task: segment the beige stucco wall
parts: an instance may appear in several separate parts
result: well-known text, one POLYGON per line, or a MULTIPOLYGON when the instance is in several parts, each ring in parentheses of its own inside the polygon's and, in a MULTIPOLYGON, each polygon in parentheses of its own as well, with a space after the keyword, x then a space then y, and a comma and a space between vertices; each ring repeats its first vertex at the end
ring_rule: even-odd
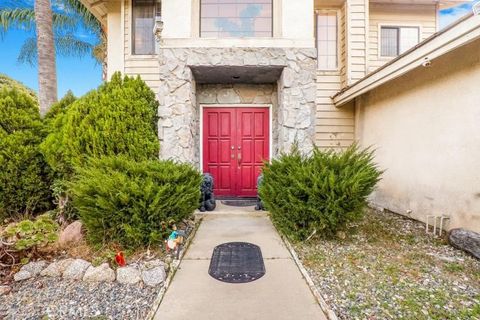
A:
POLYGON ((451 220, 448 228, 463 227, 476 231, 480 231, 480 39, 468 45, 433 61, 430 68, 419 68, 370 92, 357 101, 357 137, 363 146, 374 146, 376 150, 376 160, 381 168, 386 169, 377 191, 372 195, 372 201, 380 206, 402 214, 406 214, 418 220, 425 221, 426 215, 451 215, 451 220))

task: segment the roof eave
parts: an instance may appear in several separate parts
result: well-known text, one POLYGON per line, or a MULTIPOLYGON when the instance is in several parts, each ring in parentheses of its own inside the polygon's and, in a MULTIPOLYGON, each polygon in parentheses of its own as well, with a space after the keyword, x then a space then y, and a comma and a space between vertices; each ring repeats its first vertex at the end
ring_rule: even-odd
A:
POLYGON ((413 48, 351 85, 343 89, 332 97, 334 103, 336 107, 340 107, 357 97, 375 88, 401 76, 418 67, 424 65, 427 60, 431 61, 438 57, 480 38, 480 16, 474 16, 473 14, 464 18, 458 22, 435 34, 423 41, 413 48))
POLYGON ((107 18, 105 13, 107 12, 107 0, 80 0, 81 3, 99 20, 101 24, 105 27, 107 23, 107 18))

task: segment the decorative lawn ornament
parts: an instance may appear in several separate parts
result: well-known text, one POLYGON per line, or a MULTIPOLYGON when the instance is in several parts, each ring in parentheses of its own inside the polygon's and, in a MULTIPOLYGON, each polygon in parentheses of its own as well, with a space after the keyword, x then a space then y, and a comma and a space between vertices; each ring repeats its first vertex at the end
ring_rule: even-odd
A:
POLYGON ((216 206, 216 202, 215 200, 213 191, 214 187, 214 180, 212 176, 208 173, 204 173, 203 180, 201 186, 201 202, 199 210, 202 212, 208 211, 212 211, 214 210, 216 206))
POLYGON ((122 251, 119 251, 115 256, 115 260, 117 264, 121 267, 125 266, 126 265, 126 261, 124 255, 122 251))
POLYGON ((186 237, 186 233, 181 230, 177 230, 176 224, 172 226, 173 231, 172 232, 166 241, 166 247, 167 253, 173 253, 176 259, 179 259, 179 255, 183 244, 184 238, 186 237))
POLYGON ((257 199, 256 203, 255 210, 259 211, 262 210, 262 211, 266 209, 265 208, 263 203, 258 192, 259 187, 262 185, 264 179, 262 174, 260 174, 257 179, 257 199))

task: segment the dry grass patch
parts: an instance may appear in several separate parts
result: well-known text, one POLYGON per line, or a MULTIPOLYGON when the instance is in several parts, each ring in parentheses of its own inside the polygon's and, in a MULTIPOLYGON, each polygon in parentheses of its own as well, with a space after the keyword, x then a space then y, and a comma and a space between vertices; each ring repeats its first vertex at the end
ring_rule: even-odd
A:
POLYGON ((458 250, 452 248, 442 239, 436 239, 426 235, 423 224, 391 213, 368 209, 364 220, 351 226, 345 240, 335 240, 313 239, 306 243, 299 243, 295 245, 304 264, 310 272, 320 291, 340 319, 480 319, 480 262, 458 250))

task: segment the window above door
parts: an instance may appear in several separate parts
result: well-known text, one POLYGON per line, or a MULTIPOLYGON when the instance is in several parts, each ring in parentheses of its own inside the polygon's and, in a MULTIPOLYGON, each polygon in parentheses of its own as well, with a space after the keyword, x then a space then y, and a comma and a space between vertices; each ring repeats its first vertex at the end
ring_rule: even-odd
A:
POLYGON ((405 52, 419 43, 420 39, 420 28, 416 26, 380 26, 380 57, 395 57, 405 52))
POLYGON ((156 19, 161 17, 161 0, 132 0, 132 55, 150 55, 155 53, 155 45, 154 28, 156 19))
POLYGON ((269 37, 273 37, 273 0, 200 0, 200 36, 204 38, 242 38, 269 37))
POLYGON ((338 70, 338 55, 339 57, 338 48, 338 14, 337 10, 323 10, 317 11, 316 30, 316 43, 318 55, 318 68, 325 71, 338 70))

